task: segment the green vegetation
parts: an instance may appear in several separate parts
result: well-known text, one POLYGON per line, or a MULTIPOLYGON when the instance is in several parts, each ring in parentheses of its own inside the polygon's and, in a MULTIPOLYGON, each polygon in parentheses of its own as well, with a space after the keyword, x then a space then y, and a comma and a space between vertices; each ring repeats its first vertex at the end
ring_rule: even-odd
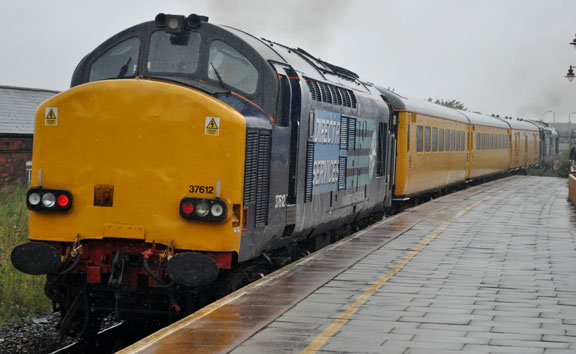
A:
POLYGON ((48 312, 51 304, 44 294, 44 285, 45 277, 27 275, 16 270, 10 262, 10 253, 14 246, 27 241, 27 224, 28 214, 25 204, 26 188, 19 186, 0 187, 0 327, 6 323, 14 321, 22 316, 48 312))
POLYGON ((560 154, 557 165, 557 169, 555 170, 544 167, 535 168, 531 168, 527 170, 527 174, 533 176, 561 177, 565 178, 568 177, 570 170, 569 152, 565 152, 560 154))
POLYGON ((438 99, 428 98, 427 101, 430 102, 444 106, 451 108, 460 110, 464 111, 468 111, 468 110, 463 103, 459 101, 454 99, 450 100, 438 99))

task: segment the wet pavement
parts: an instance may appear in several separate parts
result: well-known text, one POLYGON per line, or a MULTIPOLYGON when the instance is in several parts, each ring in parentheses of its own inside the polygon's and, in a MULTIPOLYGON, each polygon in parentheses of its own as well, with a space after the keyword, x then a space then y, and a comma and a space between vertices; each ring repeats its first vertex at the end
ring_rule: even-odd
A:
POLYGON ((567 200, 568 184, 566 179, 517 176, 476 186, 430 202, 380 222, 236 292, 126 349, 122 353, 222 352, 243 353, 278 353, 282 352, 337 353, 576 353, 576 243, 573 227, 576 223, 576 208, 567 200))

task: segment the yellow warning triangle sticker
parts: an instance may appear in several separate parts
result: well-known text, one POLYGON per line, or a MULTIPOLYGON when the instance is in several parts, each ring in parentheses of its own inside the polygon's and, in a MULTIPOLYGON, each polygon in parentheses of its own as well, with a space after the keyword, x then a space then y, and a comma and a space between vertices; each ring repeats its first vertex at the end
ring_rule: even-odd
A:
POLYGON ((218 126, 214 119, 212 118, 206 127, 208 129, 218 129, 218 126))
POLYGON ((53 110, 54 109, 50 109, 47 115, 46 114, 46 119, 57 119, 57 118, 53 110))

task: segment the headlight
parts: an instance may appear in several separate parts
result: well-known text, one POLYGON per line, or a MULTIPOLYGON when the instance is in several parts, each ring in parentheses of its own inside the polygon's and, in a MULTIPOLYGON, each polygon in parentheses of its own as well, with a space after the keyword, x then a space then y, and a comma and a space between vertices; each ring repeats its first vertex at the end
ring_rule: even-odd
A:
POLYGON ((204 202, 201 202, 196 205, 196 214, 201 217, 205 217, 209 212, 209 208, 208 204, 204 202))
POLYGON ((54 206, 56 202, 56 198, 54 194, 52 193, 45 193, 42 197, 42 203, 45 207, 50 208, 54 206))
POLYGON ((37 205, 40 203, 41 199, 40 194, 34 192, 29 194, 28 199, 29 204, 33 205, 37 205))
POLYGON ((214 204, 211 208, 211 214, 215 217, 219 217, 223 214, 224 210, 222 206, 219 204, 214 204))

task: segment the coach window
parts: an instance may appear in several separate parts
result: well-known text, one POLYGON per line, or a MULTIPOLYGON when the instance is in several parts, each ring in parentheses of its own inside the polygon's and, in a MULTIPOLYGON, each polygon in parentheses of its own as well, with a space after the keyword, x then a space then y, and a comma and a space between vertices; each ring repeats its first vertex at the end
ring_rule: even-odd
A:
POLYGON ((440 152, 444 151, 444 129, 440 128, 439 131, 439 150, 440 152))
POLYGON ((189 74, 195 73, 198 67, 200 47, 200 34, 196 32, 191 32, 184 36, 179 36, 161 31, 152 32, 150 39, 150 45, 147 62, 147 70, 152 73, 167 73, 172 74, 176 73, 189 74))
POLYGON ((425 152, 430 152, 431 134, 431 128, 429 127, 425 127, 425 137, 424 141, 425 147, 425 152))
POLYGON ((460 136, 459 131, 455 131, 456 136, 456 140, 455 147, 456 145, 455 151, 460 151, 460 136))
POLYGON ((450 146, 450 131, 449 129, 445 129, 445 151, 450 151, 451 147, 450 146))
POLYGON ((456 151, 455 138, 455 131, 453 130, 451 130, 451 151, 456 151))
POLYGON ((417 127, 417 152, 422 152, 423 150, 423 127, 419 125, 417 127))
POLYGON ((109 49, 94 61, 90 68, 89 81, 95 81, 108 79, 134 76, 136 73, 139 53, 140 41, 138 37, 133 37, 118 44, 109 49))
POLYGON ((210 47, 208 69, 208 78, 220 83, 220 84, 230 86, 248 94, 252 94, 256 93, 259 77, 259 73, 253 64, 241 53, 227 44, 218 40, 216 40, 211 43, 210 47))
POLYGON ((432 131, 432 150, 433 152, 437 152, 438 150, 438 139, 437 141, 438 133, 438 128, 433 128, 432 131))

